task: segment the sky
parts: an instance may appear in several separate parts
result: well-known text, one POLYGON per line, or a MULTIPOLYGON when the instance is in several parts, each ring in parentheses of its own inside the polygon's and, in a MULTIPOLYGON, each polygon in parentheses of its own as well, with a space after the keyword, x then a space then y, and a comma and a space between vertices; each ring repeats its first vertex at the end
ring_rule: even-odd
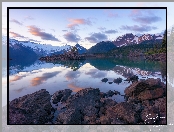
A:
MULTIPOLYGON (((133 33, 134 35, 151 34, 162 34, 166 28, 166 9, 9 9, 9 37, 19 40, 27 40, 43 44, 50 44, 56 46, 62 46, 66 44, 70 45, 74 45, 78 43, 84 47, 88 49, 97 43, 101 41, 113 41, 119 36, 121 36, 127 33, 133 33)), ((5 35, 7 27, 7 12, 5 7, 9 6, 13 6, 13 3, 2 3, 3 6, 2 11, 2 15, 3 19, 2 24, 2 34, 5 35)), ((150 5, 146 3, 142 2, 141 3, 135 2, 131 2, 131 4, 125 4, 134 7, 145 7, 149 6, 158 7, 165 7, 168 6, 161 3, 157 3, 153 2, 150 5)), ((27 6, 31 7, 39 5, 39 7, 47 5, 48 7, 57 5, 50 2, 49 4, 40 4, 36 2, 35 4, 31 3, 29 4, 19 3, 18 6, 27 6)), ((169 11, 167 15, 171 18, 173 12, 169 11)), ((110 3, 107 4, 102 4, 108 7, 114 5, 110 3)), ((123 6, 123 3, 118 2, 117 7, 123 6)), ((173 25, 169 21, 169 29, 173 25)), ((69 4, 66 6, 74 6, 69 4)), ((61 5, 61 2, 56 4, 61 5)), ((170 10, 174 10, 171 7, 170 10)), ((90 6, 89 4, 85 6, 90 6)), ((92 5, 95 6, 95 4, 92 5)))

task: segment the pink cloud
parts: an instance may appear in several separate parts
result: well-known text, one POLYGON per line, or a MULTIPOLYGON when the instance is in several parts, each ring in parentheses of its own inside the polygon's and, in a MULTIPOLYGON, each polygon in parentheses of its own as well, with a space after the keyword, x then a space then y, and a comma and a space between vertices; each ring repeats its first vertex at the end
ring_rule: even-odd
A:
POLYGON ((66 26, 69 28, 74 29, 76 26, 81 25, 91 25, 91 21, 90 20, 82 19, 69 19, 70 22, 71 23, 66 26))
POLYGON ((25 37, 20 35, 20 34, 13 32, 9 32, 11 37, 19 37, 23 38, 25 37))
POLYGON ((60 41, 58 39, 51 34, 44 32, 39 28, 38 28, 35 26, 27 26, 29 30, 30 33, 35 36, 41 37, 41 39, 45 40, 58 41, 60 41))

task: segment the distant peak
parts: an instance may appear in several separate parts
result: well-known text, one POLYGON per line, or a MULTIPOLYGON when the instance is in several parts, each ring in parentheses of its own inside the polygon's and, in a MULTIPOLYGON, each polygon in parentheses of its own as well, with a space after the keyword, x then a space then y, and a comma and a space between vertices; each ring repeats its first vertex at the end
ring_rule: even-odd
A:
POLYGON ((77 43, 75 46, 79 46, 81 45, 77 43))

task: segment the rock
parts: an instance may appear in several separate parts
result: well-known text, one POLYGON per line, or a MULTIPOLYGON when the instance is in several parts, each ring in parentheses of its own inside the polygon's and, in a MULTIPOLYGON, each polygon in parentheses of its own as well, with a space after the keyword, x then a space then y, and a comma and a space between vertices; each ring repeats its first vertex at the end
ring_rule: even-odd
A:
POLYGON ((100 123, 103 124, 111 124, 111 122, 112 120, 106 116, 101 116, 100 119, 100 123))
POLYGON ((110 107, 106 110, 106 114, 107 118, 113 119, 117 119, 122 120, 127 124, 136 124, 138 122, 139 118, 139 117, 134 108, 134 105, 129 103, 124 102, 120 102, 122 103, 119 103, 114 106, 110 107))
POLYGON ((138 76, 134 75, 130 77, 129 77, 125 80, 123 81, 128 81, 129 84, 131 80, 132 84, 133 82, 138 81, 139 77, 138 79, 138 76))
POLYGON ((106 83, 108 80, 107 78, 103 78, 101 81, 106 83))
POLYGON ((29 94, 19 98, 17 98, 9 102, 9 124, 44 124, 50 121, 53 117, 53 115, 51 113, 51 109, 52 107, 50 102, 51 96, 50 98, 49 91, 48 93, 45 89, 41 89, 43 90, 40 90, 31 94, 29 94))
POLYGON ((153 99, 161 97, 165 95, 164 88, 165 90, 165 85, 159 80, 161 79, 154 79, 150 78, 152 79, 146 79, 148 80, 136 82, 132 84, 128 87, 126 88, 124 92, 125 92, 125 95, 133 100, 136 99, 142 100, 153 99))
POLYGON ((118 84, 121 83, 123 79, 119 77, 119 78, 113 80, 113 82, 118 84))
POLYGON ((66 90, 60 90, 54 93, 52 97, 52 100, 53 104, 56 104, 61 101, 61 102, 65 102, 71 94, 72 92, 72 90, 68 89, 64 89, 66 90))
POLYGON ((147 100, 154 99, 158 98, 163 97, 164 93, 164 90, 161 88, 156 88, 158 89, 150 90, 146 90, 142 92, 137 96, 139 100, 147 100))
MULTIPOLYGON (((74 114, 72 113, 79 114, 78 111, 80 111, 81 112, 79 116, 82 117, 88 116, 91 120, 87 123, 92 123, 94 117, 97 118, 98 110, 99 112, 100 102, 100 92, 98 88, 96 89, 91 88, 87 88, 79 91, 75 94, 70 96, 66 102, 66 104, 67 110, 60 115, 59 114, 58 119, 62 121, 64 120, 68 120, 67 122, 71 121, 71 122, 75 120, 70 118, 73 117, 69 115, 68 113, 74 114), (64 116, 60 116, 62 115, 66 115, 68 114, 68 116, 66 116, 70 119, 65 119, 64 116), (73 112, 70 112, 70 110, 73 110, 73 112)), ((83 120, 80 120, 80 122, 76 122, 77 125, 79 123, 83 120)), ((87 118, 88 117, 84 118, 87 119, 87 118)), ((86 121, 85 119, 84 122, 86 121)))
POLYGON ((54 124, 81 124, 81 120, 82 116, 80 110, 76 109, 68 109, 64 112, 59 114, 57 121, 58 122, 54 124))
POLYGON ((107 92, 106 93, 106 97, 111 97, 116 93, 110 90, 107 92))
POLYGON ((96 124, 96 116, 95 115, 93 116, 84 116, 83 121, 84 119, 83 124, 96 124))

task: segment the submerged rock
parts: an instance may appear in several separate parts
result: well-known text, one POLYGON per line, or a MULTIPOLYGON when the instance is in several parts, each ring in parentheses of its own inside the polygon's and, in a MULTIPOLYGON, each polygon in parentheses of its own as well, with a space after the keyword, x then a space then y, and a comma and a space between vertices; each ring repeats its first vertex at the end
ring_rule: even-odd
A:
POLYGON ((103 78, 101 81, 106 83, 108 80, 107 78, 103 78))
POLYGON ((43 90, 40 90, 31 94, 29 94, 19 98, 17 98, 9 102, 9 124, 44 124, 48 122, 52 119, 51 109, 52 107, 50 101, 51 98, 49 92, 48 93, 45 89, 41 89, 43 90))
POLYGON ((119 77, 119 78, 113 80, 113 82, 118 84, 121 83, 123 79, 119 77))

